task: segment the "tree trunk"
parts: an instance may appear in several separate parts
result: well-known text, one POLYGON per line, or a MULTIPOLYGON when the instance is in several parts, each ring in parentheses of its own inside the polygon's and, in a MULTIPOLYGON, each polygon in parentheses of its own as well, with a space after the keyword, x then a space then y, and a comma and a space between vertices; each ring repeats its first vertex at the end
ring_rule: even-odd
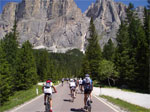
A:
POLYGON ((111 86, 110 81, 108 77, 108 83, 111 88, 111 86))

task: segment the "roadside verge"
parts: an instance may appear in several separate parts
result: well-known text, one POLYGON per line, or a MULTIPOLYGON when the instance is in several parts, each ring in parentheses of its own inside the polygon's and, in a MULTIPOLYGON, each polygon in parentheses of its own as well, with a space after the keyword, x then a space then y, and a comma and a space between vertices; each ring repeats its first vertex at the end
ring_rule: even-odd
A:
MULTIPOLYGON (((9 110, 3 111, 6 112, 13 112, 18 110, 24 106, 29 104, 42 97, 43 97, 44 94, 41 93, 39 96, 34 97, 34 98, 23 103, 9 110)), ((61 84, 59 84, 54 87, 57 87, 61 84)))

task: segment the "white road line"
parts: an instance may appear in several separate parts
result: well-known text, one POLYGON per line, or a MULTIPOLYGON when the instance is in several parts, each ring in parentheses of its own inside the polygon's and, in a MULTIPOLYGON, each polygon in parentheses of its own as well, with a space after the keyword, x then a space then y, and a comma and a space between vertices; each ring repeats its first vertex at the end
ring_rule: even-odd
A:
POLYGON ((42 94, 40 95, 35 98, 31 100, 26 102, 27 103, 22 104, 17 107, 14 108, 14 109, 7 111, 4 112, 14 112, 18 110, 26 105, 27 105, 33 102, 39 98, 43 96, 43 94, 42 94))
POLYGON ((116 112, 120 112, 116 109, 111 105, 107 103, 94 94, 92 94, 92 95, 103 103, 112 109, 116 112))
MULTIPOLYGON (((28 101, 25 103, 13 108, 13 109, 6 111, 3 112, 14 112, 20 109, 26 105, 27 105, 42 97, 44 94, 42 94, 40 95, 29 101, 28 101)), ((57 86, 62 85, 60 84, 54 87, 59 87, 57 86)))

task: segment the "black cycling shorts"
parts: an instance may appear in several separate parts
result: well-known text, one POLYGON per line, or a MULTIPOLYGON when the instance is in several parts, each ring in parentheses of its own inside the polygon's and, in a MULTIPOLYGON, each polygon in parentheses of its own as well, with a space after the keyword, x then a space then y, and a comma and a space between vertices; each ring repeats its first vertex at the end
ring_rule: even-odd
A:
POLYGON ((46 97, 48 94, 51 101, 52 99, 52 94, 48 93, 45 93, 46 97))
POLYGON ((89 94, 93 91, 91 90, 89 90, 85 89, 84 92, 84 94, 89 94))

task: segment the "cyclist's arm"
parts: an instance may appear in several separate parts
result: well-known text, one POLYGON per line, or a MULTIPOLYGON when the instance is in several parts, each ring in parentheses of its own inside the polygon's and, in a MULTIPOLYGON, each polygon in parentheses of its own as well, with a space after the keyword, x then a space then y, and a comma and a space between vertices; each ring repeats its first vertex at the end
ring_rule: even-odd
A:
POLYGON ((53 90, 54 88, 55 93, 57 93, 57 91, 54 85, 52 83, 53 90))
POLYGON ((92 92, 93 90, 93 81, 91 79, 92 88, 92 92))
POLYGON ((44 84, 42 87, 42 91, 44 94, 44 84))

